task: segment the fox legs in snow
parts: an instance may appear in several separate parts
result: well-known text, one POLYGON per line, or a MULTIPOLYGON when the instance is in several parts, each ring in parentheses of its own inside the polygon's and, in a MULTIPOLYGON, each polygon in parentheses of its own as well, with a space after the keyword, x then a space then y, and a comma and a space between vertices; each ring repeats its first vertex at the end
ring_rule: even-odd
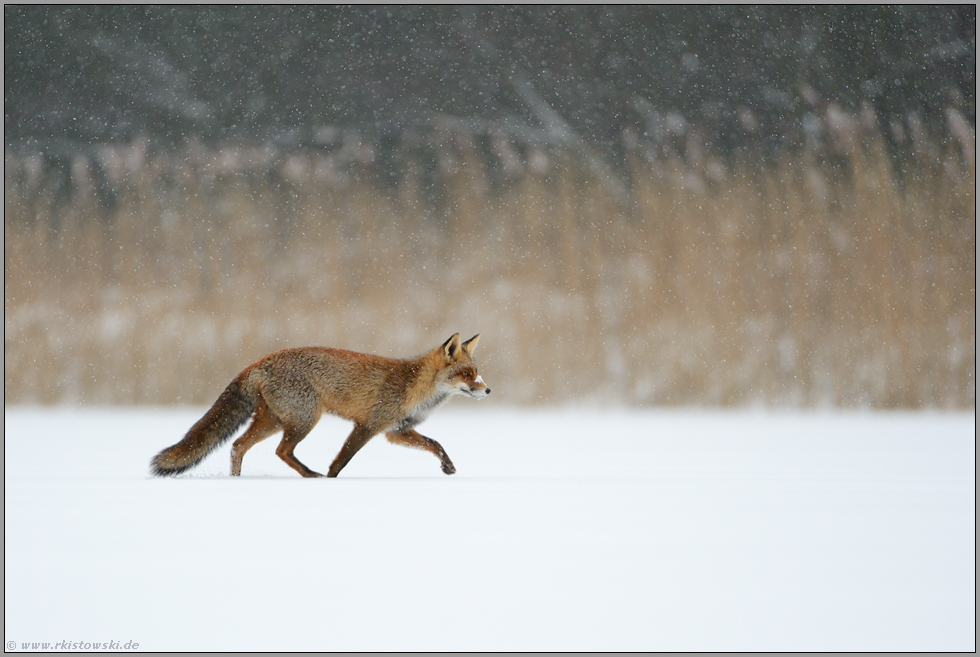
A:
POLYGON ((401 445, 411 447, 428 451, 440 459, 442 469, 445 474, 450 475, 455 473, 455 468, 444 449, 438 442, 420 434, 412 429, 400 432, 394 431, 386 433, 387 440, 393 444, 401 445))
MULTIPOLYGON (((279 431, 283 431, 283 437, 275 453, 287 464, 304 477, 317 477, 324 476, 310 469, 297 459, 294 454, 295 448, 311 431, 315 422, 294 426, 285 426, 260 395, 250 426, 234 443, 231 450, 231 476, 240 476, 243 457, 250 448, 279 431)), ((439 443, 411 429, 405 431, 390 431, 385 434, 388 441, 393 444, 425 450, 436 456, 440 461, 443 473, 454 474, 456 470, 448 455, 439 443)), ((336 477, 355 455, 377 432, 364 425, 357 423, 328 470, 327 477, 336 477)))
POLYGON ((282 426, 277 417, 271 413, 265 401, 259 396, 252 422, 245 433, 234 442, 231 451, 231 476, 240 476, 242 460, 246 452, 256 444, 282 429, 282 426))
MULTIPOLYGON (((420 434, 412 429, 404 431, 390 431, 385 434, 388 441, 393 444, 422 449, 430 452, 439 458, 443 472, 450 475, 455 473, 455 468, 445 451, 439 443, 420 434)), ((349 436, 340 452, 331 465, 327 477, 336 477, 352 458, 377 432, 361 424, 355 424, 355 428, 349 436)))
POLYGON ((283 437, 275 453, 287 464, 304 477, 318 477, 323 475, 309 469, 292 454, 297 444, 306 437, 316 423, 315 421, 285 426, 279 418, 269 407, 261 396, 258 400, 251 424, 243 435, 234 442, 231 452, 231 476, 240 476, 243 456, 251 447, 279 431, 283 430, 283 437))
POLYGON ((276 449, 276 454, 286 463, 304 477, 322 477, 323 475, 310 469, 297 459, 293 453, 295 448, 308 434, 312 428, 312 427, 287 427, 284 431, 283 437, 276 449))
POLYGON ((336 477, 352 458, 377 432, 364 425, 355 422, 355 427, 346 440, 341 450, 330 466, 327 477, 336 477))

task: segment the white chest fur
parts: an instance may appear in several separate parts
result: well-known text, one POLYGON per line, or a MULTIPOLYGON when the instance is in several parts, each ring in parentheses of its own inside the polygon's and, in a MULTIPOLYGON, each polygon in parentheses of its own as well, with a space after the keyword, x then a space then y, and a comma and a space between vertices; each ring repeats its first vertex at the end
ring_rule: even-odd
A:
POLYGON ((446 392, 440 392, 424 401, 418 405, 404 418, 395 424, 394 431, 406 431, 421 423, 437 408, 448 400, 450 394, 446 392))

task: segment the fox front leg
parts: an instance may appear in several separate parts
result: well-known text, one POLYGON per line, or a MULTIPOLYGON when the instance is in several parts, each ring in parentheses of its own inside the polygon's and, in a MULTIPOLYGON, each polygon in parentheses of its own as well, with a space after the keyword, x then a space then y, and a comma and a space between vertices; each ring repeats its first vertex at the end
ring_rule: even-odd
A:
POLYGON ((376 434, 375 430, 358 423, 351 432, 337 456, 331 465, 326 476, 333 478, 337 476, 355 454, 376 434))
POLYGON ((405 431, 393 431, 385 434, 388 441, 394 444, 420 449, 430 452, 440 459, 441 467, 444 473, 448 475, 454 474, 456 470, 452 462, 443 448, 439 443, 431 439, 420 434, 414 430, 410 429, 405 431))

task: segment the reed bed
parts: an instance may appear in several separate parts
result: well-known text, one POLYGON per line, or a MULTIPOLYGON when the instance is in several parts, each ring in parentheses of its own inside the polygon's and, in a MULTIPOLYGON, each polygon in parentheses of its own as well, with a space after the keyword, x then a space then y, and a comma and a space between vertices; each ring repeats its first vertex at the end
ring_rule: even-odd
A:
POLYGON ((711 155, 710 149, 663 154, 629 142, 623 172, 630 196, 620 197, 575 153, 458 133, 439 134, 421 147, 404 151, 387 170, 371 146, 357 143, 334 151, 189 146, 181 152, 155 152, 142 142, 100 147, 72 156, 61 169, 36 153, 5 152, 5 404, 207 404, 248 363, 274 349, 313 343, 406 357, 430 349, 454 332, 483 334, 477 359, 499 402, 519 403, 823 408, 975 408, 976 181, 973 130, 954 115, 945 137, 911 136, 905 156, 888 151, 881 129, 856 120, 837 126, 833 148, 797 148, 769 161, 711 155))

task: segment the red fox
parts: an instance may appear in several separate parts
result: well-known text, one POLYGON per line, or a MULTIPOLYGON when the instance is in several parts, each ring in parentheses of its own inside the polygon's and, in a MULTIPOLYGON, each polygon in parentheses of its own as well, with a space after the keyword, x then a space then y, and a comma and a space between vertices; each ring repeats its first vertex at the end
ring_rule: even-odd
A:
POLYGON ((251 417, 253 422, 231 448, 231 476, 240 476, 243 456, 252 446, 281 430, 284 434, 275 454, 304 477, 322 477, 294 457, 295 447, 308 435, 324 412, 353 421, 355 426, 325 476, 334 478, 374 435, 382 432, 391 443, 427 450, 439 458, 443 472, 452 475, 456 470, 441 444, 416 432, 414 427, 423 421, 452 394, 461 394, 480 400, 491 392, 479 374, 472 358, 480 334, 461 344, 458 332, 439 347, 415 359, 395 359, 323 347, 294 348, 277 351, 248 366, 225 389, 207 413, 192 427, 181 441, 157 454, 151 461, 151 472, 159 476, 176 475, 193 467, 234 434, 251 417))

